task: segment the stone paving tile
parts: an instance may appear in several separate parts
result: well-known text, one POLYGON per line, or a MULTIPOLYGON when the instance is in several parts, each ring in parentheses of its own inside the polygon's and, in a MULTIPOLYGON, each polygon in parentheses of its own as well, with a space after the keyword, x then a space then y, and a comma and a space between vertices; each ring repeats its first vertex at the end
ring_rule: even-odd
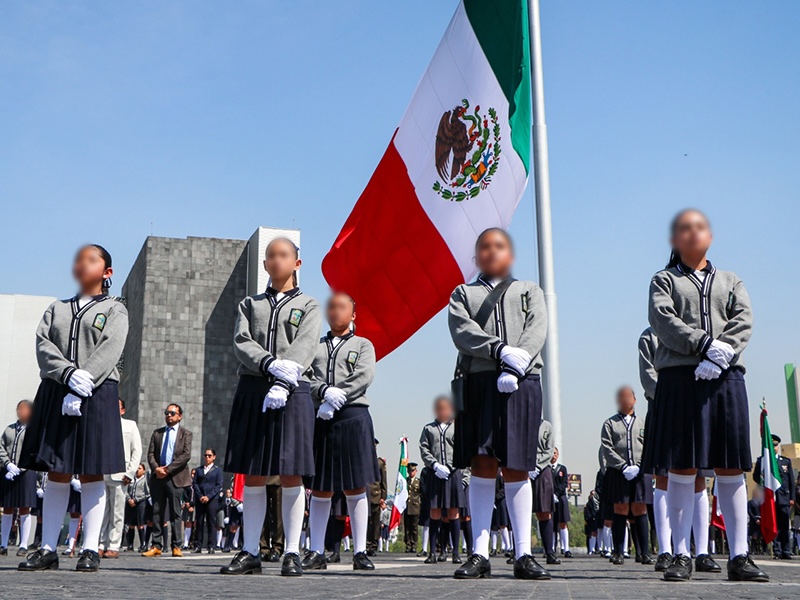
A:
MULTIPOLYGON (((177 598, 275 598, 310 599, 361 598, 400 599, 499 598, 511 600, 533 598, 584 600, 618 599, 623 600, 696 598, 704 600, 775 599, 797 599, 800 595, 800 560, 789 563, 762 558, 759 562, 772 578, 769 584, 743 584, 726 582, 724 575, 697 575, 690 583, 670 584, 662 581, 652 570, 629 561, 623 567, 612 567, 602 558, 577 557, 551 569, 553 580, 539 583, 516 581, 504 559, 493 559, 493 579, 477 581, 456 581, 450 577, 454 568, 452 564, 423 565, 420 559, 403 554, 381 555, 375 561, 378 568, 374 573, 353 572, 348 564, 334 565, 326 572, 311 573, 299 578, 281 578, 278 565, 265 563, 263 576, 224 577, 217 574, 218 568, 228 562, 230 555, 193 555, 180 559, 165 558, 149 559, 124 553, 119 560, 104 560, 99 574, 80 574, 73 571, 75 560, 61 558, 61 571, 37 574, 21 573, 15 570, 18 559, 11 556, 0 558, 0 598, 126 598, 163 600, 177 598)), ((343 560, 348 561, 351 554, 342 554, 343 560)))

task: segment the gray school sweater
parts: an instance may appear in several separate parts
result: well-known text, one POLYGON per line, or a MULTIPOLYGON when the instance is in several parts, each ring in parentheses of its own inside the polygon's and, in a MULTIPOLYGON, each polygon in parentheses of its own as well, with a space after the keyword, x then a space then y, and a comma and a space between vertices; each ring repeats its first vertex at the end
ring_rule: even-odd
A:
POLYGON ((36 332, 36 353, 41 376, 66 384, 76 369, 86 370, 92 375, 96 388, 106 380, 119 381, 119 374, 116 367, 123 351, 128 331, 128 315, 125 306, 113 297, 97 296, 79 308, 79 298, 75 298, 53 302, 45 312, 36 332))
POLYGON ((473 357, 469 370, 473 373, 498 370, 498 366, 513 373, 507 365, 500 365, 500 353, 505 344, 524 349, 533 357, 526 373, 539 373, 542 366, 541 351, 545 341, 547 326, 547 317, 543 292, 535 283, 526 281, 514 281, 506 291, 484 327, 479 326, 474 319, 484 300, 493 287, 482 276, 472 283, 459 285, 451 295, 449 306, 449 328, 454 343, 460 354, 459 363, 463 354, 473 357))
POLYGON ((453 421, 443 426, 443 432, 438 421, 434 421, 424 426, 420 438, 419 445, 420 455, 425 465, 431 469, 436 462, 453 470, 454 446, 454 426, 453 421))
POLYGON ((649 299, 649 321, 659 341, 655 357, 655 369, 659 370, 670 367, 699 364, 713 339, 718 339, 731 345, 736 353, 729 365, 743 367, 742 354, 751 336, 753 319, 749 296, 742 281, 732 272, 718 271, 709 262, 704 270, 707 274, 702 282, 689 268, 682 265, 658 272, 651 281, 649 299))
POLYGON ((638 344, 640 381, 645 393, 645 398, 649 401, 654 399, 657 382, 657 372, 654 365, 655 355, 658 344, 658 340, 651 326, 642 332, 639 338, 638 344))
POLYGON ((644 437, 645 419, 634 414, 632 420, 627 425, 621 414, 616 414, 604 421, 601 433, 600 464, 606 468, 612 468, 620 470, 628 466, 641 464, 644 437))
MULTIPOLYGON (((291 290, 278 300, 275 290, 269 288, 267 292, 246 298, 240 302, 234 334, 234 352, 240 363, 238 375, 269 376, 268 367, 276 359, 291 360, 303 366, 304 378, 308 379, 308 370, 313 360, 317 348, 322 321, 320 307, 316 300, 303 294, 298 288, 291 290)), ((278 380, 279 385, 291 390, 289 382, 278 380)))
POLYGON ((347 397, 347 405, 369 405, 366 393, 374 378, 376 359, 374 347, 370 341, 365 338, 350 334, 341 339, 337 345, 329 333, 319 340, 310 372, 312 396, 317 407, 322 403, 326 389, 332 386, 342 390, 347 397))
POLYGON ((551 464, 555 449, 551 423, 543 419, 540 424, 539 431, 539 436, 537 454, 537 468, 542 471, 551 464))
POLYGON ((21 426, 18 420, 5 428, 0 438, 0 467, 5 467, 10 463, 17 465, 22 448, 26 430, 26 426, 21 426))

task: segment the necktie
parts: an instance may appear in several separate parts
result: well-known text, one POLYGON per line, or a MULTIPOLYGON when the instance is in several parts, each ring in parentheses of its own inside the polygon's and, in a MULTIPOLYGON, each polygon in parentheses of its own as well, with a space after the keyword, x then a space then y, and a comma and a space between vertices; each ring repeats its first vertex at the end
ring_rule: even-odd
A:
POLYGON ((165 431, 164 438, 162 443, 161 456, 161 466, 167 466, 167 455, 169 439, 170 434, 172 430, 168 427, 165 431))

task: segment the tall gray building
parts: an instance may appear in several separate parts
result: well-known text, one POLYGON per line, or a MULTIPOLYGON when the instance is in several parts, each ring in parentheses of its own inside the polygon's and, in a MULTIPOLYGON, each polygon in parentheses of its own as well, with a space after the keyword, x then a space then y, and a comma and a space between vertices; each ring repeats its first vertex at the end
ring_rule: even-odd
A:
POLYGON ((233 353, 232 339, 238 304, 241 299, 265 286, 263 270, 260 266, 266 245, 273 237, 286 236, 299 245, 299 231, 258 228, 249 241, 241 240, 190 237, 186 239, 147 237, 122 289, 129 313, 130 330, 124 352, 125 368, 121 376, 121 394, 128 408, 128 417, 137 421, 146 451, 152 431, 164 424, 163 409, 170 403, 179 403, 184 409, 183 425, 194 432, 192 464, 199 464, 203 448, 215 447, 220 463, 224 454, 231 402, 237 383, 236 371, 238 364, 233 353))

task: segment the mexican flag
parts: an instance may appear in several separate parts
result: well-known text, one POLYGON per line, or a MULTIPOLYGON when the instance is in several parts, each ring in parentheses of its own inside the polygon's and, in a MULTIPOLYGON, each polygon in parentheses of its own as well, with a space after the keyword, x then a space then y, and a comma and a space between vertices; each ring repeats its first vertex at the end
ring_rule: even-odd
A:
POLYGON ((776 537, 778 532, 775 505, 775 492, 781 487, 782 483, 776 455, 774 449, 768 421, 766 408, 762 408, 760 420, 760 424, 762 443, 762 453, 760 465, 761 469, 760 478, 764 493, 764 498, 761 508, 761 531, 766 543, 771 543, 776 537))
POLYGON ((406 508, 408 499, 407 478, 408 474, 407 470, 408 460, 408 438, 400 438, 400 457, 398 471, 395 488, 392 510, 389 527, 389 531, 397 527, 406 508))
POLYGON ((380 162, 322 264, 323 274, 332 288, 349 293, 358 304, 358 332, 373 341, 379 359, 394 350, 446 305, 453 288, 475 276, 474 245, 478 234, 490 227, 507 228, 526 187, 531 153, 531 90, 527 0, 465 0, 461 1, 380 162))

